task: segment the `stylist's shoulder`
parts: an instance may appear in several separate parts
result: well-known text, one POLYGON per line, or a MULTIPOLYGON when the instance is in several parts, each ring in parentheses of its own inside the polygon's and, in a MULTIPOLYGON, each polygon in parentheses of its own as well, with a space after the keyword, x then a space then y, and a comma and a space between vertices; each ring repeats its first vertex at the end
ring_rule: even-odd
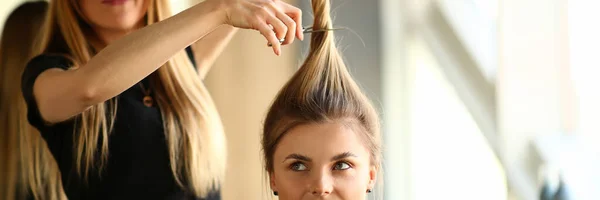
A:
POLYGON ((47 71, 55 70, 62 71, 68 70, 72 64, 71 60, 64 56, 56 54, 41 54, 30 59, 27 64, 23 73, 21 77, 21 91, 27 106, 27 116, 30 123, 35 127, 41 130, 49 124, 42 117, 35 96, 34 91, 34 87, 39 76, 47 71))

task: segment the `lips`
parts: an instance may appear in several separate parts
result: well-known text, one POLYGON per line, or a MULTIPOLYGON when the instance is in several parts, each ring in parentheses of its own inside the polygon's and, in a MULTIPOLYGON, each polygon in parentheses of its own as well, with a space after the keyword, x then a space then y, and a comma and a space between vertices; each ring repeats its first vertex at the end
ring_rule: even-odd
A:
POLYGON ((102 4, 111 5, 119 5, 123 4, 129 0, 102 0, 102 4))

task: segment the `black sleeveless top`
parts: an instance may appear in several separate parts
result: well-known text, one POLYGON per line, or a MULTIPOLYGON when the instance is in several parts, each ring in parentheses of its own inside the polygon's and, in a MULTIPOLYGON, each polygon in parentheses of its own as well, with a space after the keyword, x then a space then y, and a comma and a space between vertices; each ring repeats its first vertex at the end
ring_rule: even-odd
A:
MULTIPOLYGON (((100 178, 94 171, 85 182, 77 174, 73 160, 74 119, 49 126, 45 125, 42 119, 33 95, 33 85, 37 77, 44 71, 51 68, 61 68, 66 70, 71 64, 69 60, 61 56, 53 55, 41 55, 32 59, 28 64, 22 76, 22 91, 28 107, 28 122, 38 129, 45 140, 60 169, 64 189, 67 196, 70 200, 83 199, 171 199, 176 200, 197 199, 177 185, 170 168, 170 161, 159 107, 146 107, 142 101, 145 94, 138 83, 117 96, 117 110, 114 127, 109 137, 109 158, 100 178)), ((220 191, 215 191, 205 199, 210 200, 220 200, 220 191)), ((185 49, 195 67, 193 55, 189 47, 185 49)), ((148 78, 146 78, 143 85, 148 88, 148 78)))

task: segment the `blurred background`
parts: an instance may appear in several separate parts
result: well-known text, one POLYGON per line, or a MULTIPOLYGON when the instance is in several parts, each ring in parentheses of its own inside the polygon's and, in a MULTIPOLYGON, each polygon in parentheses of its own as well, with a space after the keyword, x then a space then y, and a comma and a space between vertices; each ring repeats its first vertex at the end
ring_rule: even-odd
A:
MULTIPOLYGON (((384 200, 467 199, 511 200, 550 199, 600 199, 600 86, 598 53, 600 29, 598 25, 600 1, 568 0, 332 0, 335 26, 349 28, 337 32, 338 43, 355 78, 380 111, 383 122, 385 145, 385 184, 377 186, 384 191, 384 200)), ((227 178, 223 191, 224 200, 250 199, 257 200, 267 199, 270 194, 263 170, 259 144, 262 121, 268 107, 278 90, 301 63, 308 48, 308 41, 298 41, 284 48, 281 57, 274 56, 259 32, 243 30, 239 32, 212 69, 206 80, 224 122, 229 143, 229 161, 227 178)), ((7 15, 24 0, 0 0, 0 22, 2 26, 7 15)), ((304 26, 309 26, 312 20, 309 0, 286 0, 304 10, 304 26)), ((174 12, 178 12, 198 2, 198 0, 172 0, 174 12)))

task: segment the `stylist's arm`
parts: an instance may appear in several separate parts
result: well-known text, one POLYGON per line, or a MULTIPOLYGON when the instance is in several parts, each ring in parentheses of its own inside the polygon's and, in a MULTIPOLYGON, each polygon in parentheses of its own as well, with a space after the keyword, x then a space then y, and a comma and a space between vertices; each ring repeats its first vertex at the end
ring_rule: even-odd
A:
POLYGON ((291 43, 295 37, 302 39, 301 21, 301 11, 297 8, 278 0, 207 0, 163 21, 144 27, 112 42, 95 55, 86 63, 74 70, 63 70, 55 68, 47 70, 38 76, 35 82, 33 92, 42 118, 49 123, 61 122, 79 114, 93 105, 106 101, 118 95, 155 71, 176 53, 207 35, 222 25, 229 25, 240 28, 258 30, 271 45, 275 54, 281 54, 281 45, 291 43), (285 42, 281 43, 279 38, 285 38, 285 42))

